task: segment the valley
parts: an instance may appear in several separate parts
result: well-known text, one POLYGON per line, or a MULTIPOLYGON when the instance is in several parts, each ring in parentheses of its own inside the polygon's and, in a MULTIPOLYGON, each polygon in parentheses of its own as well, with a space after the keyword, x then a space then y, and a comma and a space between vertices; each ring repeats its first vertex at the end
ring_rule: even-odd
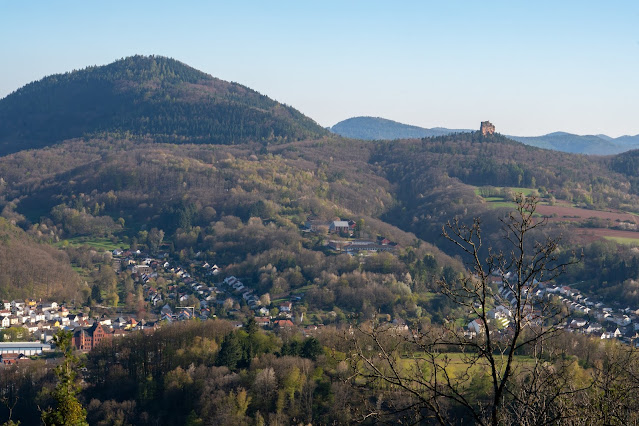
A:
POLYGON ((531 395, 525 378, 539 373, 585 384, 580 397, 596 400, 603 359, 628 353, 628 365, 639 365, 633 349, 639 337, 639 199, 636 151, 608 156, 579 155, 528 146, 498 133, 467 130, 389 140, 348 139, 331 133, 300 112, 239 84, 222 81, 177 61, 159 56, 132 56, 107 65, 46 77, 0 99, 0 294, 5 301, 0 332, 5 340, 54 342, 66 350, 30 357, 6 357, 0 389, 12 398, 25 425, 41 418, 33 404, 55 407, 51 394, 40 395, 31 383, 54 388, 53 365, 75 362, 82 385, 77 392, 92 424, 178 424, 225 424, 350 423, 368 418, 379 395, 385 395, 381 417, 410 422, 439 412, 431 398, 442 378, 449 380, 441 394, 453 402, 443 410, 454 419, 472 419, 475 408, 454 397, 456 391, 483 404, 491 394, 486 368, 515 369, 517 390, 531 395))

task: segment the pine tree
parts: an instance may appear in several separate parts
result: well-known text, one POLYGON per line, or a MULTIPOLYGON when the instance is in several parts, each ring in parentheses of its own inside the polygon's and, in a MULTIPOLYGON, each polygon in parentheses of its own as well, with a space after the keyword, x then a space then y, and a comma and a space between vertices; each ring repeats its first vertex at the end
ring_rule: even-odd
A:
POLYGON ((226 366, 233 371, 242 357, 242 350, 237 334, 233 332, 224 337, 217 359, 217 365, 222 366, 226 366))
POLYGON ((313 337, 308 337, 304 342, 301 349, 300 354, 302 357, 311 359, 316 360, 318 356, 324 353, 323 348, 319 340, 313 337))
POLYGON ((42 418, 44 425, 69 426, 88 426, 86 419, 86 411, 82 406, 76 396, 79 391, 79 387, 76 381, 76 374, 75 370, 80 360, 73 353, 72 339, 73 335, 71 331, 60 330, 54 337, 53 341, 63 354, 64 358, 60 365, 56 367, 55 372, 58 382, 53 394, 57 406, 42 413, 42 418))

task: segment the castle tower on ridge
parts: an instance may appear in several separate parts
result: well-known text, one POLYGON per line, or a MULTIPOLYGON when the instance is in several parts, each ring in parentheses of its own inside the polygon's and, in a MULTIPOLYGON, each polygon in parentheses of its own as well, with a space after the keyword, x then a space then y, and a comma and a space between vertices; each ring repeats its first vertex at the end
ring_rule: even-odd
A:
POLYGON ((495 132, 495 126, 491 123, 488 121, 482 121, 481 124, 480 130, 483 136, 489 135, 493 135, 495 132))

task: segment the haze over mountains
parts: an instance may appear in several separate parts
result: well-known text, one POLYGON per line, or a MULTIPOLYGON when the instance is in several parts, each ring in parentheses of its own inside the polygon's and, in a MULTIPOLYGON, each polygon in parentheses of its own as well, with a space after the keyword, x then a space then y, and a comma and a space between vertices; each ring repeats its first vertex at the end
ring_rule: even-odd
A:
POLYGON ((512 139, 530 145, 542 148, 571 153, 602 155, 608 155, 617 154, 639 148, 639 135, 631 136, 623 136, 616 138, 612 138, 606 135, 579 135, 563 132, 555 132, 546 135, 534 137, 508 136, 512 139))
POLYGON ((438 136, 454 133, 472 132, 474 130, 466 129, 450 129, 437 127, 429 129, 405 124, 390 120, 378 117, 354 117, 342 121, 329 128, 332 132, 348 138, 367 140, 384 140, 405 139, 420 138, 438 136))
MULTIPOLYGON (((611 155, 639 148, 639 135, 614 138, 604 135, 577 135, 564 132, 555 132, 546 135, 533 137, 513 136, 508 137, 524 144, 546 149, 572 153, 603 155, 611 155)), ((340 122, 329 128, 332 132, 345 137, 367 140, 387 140, 432 137, 455 133, 472 132, 471 129, 424 128, 377 117, 353 117, 340 122)))

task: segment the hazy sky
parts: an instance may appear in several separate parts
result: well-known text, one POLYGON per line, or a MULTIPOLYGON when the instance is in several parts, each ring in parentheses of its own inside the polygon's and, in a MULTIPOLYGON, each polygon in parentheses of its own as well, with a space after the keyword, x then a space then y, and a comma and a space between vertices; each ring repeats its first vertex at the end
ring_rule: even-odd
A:
POLYGON ((157 54, 172 57, 219 78, 240 83, 294 107, 326 127, 353 116, 372 115, 425 127, 477 128, 481 120, 491 120, 502 134, 537 135, 559 130, 582 134, 604 133, 613 136, 639 133, 639 1, 431 1, 263 1, 73 1, 0 1, 0 97, 46 75, 107 63, 132 54, 157 54))

